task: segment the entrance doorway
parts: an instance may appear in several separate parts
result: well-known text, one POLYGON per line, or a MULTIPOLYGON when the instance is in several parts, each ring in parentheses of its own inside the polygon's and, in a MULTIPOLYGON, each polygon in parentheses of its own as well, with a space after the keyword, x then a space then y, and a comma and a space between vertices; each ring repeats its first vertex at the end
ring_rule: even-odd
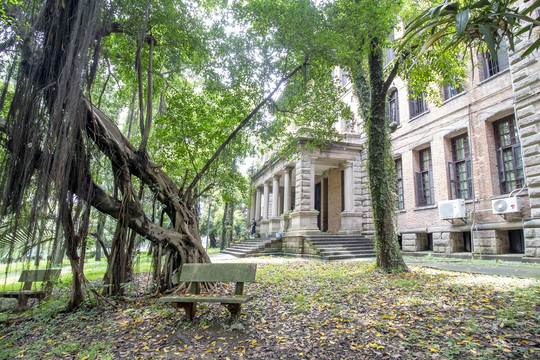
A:
POLYGON ((524 241, 523 232, 520 230, 509 230, 508 232, 509 246, 509 252, 512 253, 517 253, 521 254, 524 253, 524 241))
POLYGON ((315 185, 315 210, 318 210, 317 221, 317 227, 322 230, 321 225, 321 184, 320 182, 315 185))
POLYGON ((463 244, 464 252, 471 252, 472 250, 471 237, 471 233, 469 232, 463 232, 463 244))

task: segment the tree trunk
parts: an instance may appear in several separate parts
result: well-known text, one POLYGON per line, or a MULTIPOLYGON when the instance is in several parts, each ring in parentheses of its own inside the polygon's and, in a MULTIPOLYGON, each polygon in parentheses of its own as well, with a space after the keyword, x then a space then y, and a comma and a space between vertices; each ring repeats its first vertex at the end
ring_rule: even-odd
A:
POLYGON ((210 248, 217 248, 217 243, 216 238, 214 233, 210 233, 209 237, 210 239, 210 248))
MULTIPOLYGON (((40 261, 41 243, 38 243, 37 247, 36 248, 34 263, 34 265, 37 269, 39 267, 40 261)), ((38 240, 41 241, 41 239, 38 240)))
POLYGON ((129 234, 129 238, 126 255, 126 281, 131 281, 133 276, 133 253, 134 251, 137 234, 134 230, 130 230, 129 234))
POLYGON ((71 296, 67 306, 66 311, 71 311, 78 308, 83 299, 82 282, 83 284, 83 270, 78 251, 81 240, 80 236, 75 233, 75 228, 72 217, 73 205, 70 201, 64 200, 63 204, 61 203, 59 214, 65 241, 66 254, 70 261, 72 273, 71 296))
POLYGON ((220 249, 222 250, 226 248, 226 226, 228 210, 229 206, 229 202, 226 202, 225 205, 223 216, 222 215, 221 238, 220 249))
POLYGON ((98 223, 96 231, 97 235, 95 243, 95 251, 96 249, 95 257, 95 261, 101 261, 102 253, 102 246, 100 242, 100 239, 102 239, 107 219, 106 215, 102 213, 99 213, 98 219, 98 223))
POLYGON ((226 201, 225 205, 224 214, 222 219, 222 223, 221 242, 220 249, 222 250, 228 247, 232 241, 233 228, 234 218, 234 204, 226 201))
POLYGON ((383 69, 383 61, 382 50, 379 45, 377 38, 373 38, 371 51, 368 58, 371 91, 370 114, 367 122, 368 144, 368 168, 375 235, 375 244, 377 255, 377 264, 380 268, 390 272, 408 271, 400 251, 394 224, 395 208, 395 178, 389 133, 385 115, 386 93, 383 69))

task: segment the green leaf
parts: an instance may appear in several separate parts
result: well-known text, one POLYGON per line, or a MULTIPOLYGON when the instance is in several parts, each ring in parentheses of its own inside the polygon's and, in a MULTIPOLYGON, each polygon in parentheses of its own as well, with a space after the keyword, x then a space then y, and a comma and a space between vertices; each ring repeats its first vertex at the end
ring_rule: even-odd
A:
POLYGON ((532 45, 528 47, 526 51, 524 51, 523 55, 522 53, 522 57, 524 57, 528 55, 537 48, 540 47, 540 38, 538 38, 532 45))
POLYGON ((419 56, 424 53, 425 53, 426 50, 433 45, 433 43, 437 41, 447 30, 448 26, 445 27, 434 34, 425 42, 419 54, 419 56))
POLYGON ((469 8, 467 10, 460 12, 456 15, 456 30, 459 35, 463 35, 469 21, 471 12, 469 8))
POLYGON ((490 4, 490 1, 488 0, 481 0, 470 6, 471 9, 477 9, 486 6, 490 4))
POLYGON ((485 41, 488 47, 490 53, 493 59, 497 59, 497 53, 495 47, 495 42, 492 34, 490 30, 486 25, 480 24, 479 25, 480 30, 484 36, 485 41))

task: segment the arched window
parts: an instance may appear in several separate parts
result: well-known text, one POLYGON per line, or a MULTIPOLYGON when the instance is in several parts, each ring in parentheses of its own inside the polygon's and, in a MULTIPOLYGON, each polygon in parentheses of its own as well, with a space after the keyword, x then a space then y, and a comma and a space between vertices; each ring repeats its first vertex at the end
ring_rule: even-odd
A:
POLYGON ((399 121, 398 100, 398 95, 397 90, 393 90, 388 97, 387 104, 387 117, 393 122, 394 122, 399 125, 399 121))

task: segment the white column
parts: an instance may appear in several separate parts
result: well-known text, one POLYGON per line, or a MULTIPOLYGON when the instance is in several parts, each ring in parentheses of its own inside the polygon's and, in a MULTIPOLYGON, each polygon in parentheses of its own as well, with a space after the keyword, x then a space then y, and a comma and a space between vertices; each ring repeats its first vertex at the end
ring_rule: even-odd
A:
POLYGON ((353 212, 353 171, 351 163, 346 163, 344 170, 344 212, 353 212))
POLYGON ((327 193, 327 188, 326 190, 327 184, 327 180, 325 186, 325 181, 327 178, 327 174, 323 174, 323 178, 321 180, 321 211, 320 216, 321 222, 320 220, 321 227, 321 231, 325 231, 325 222, 324 220, 326 215, 328 205, 326 204, 327 199, 325 199, 325 193, 327 193))
POLYGON ((274 218, 280 215, 279 212, 279 176, 275 175, 274 175, 272 183, 272 215, 270 215, 274 218))
POLYGON ((255 219, 256 219, 256 192, 253 192, 251 197, 251 201, 249 215, 248 223, 251 225, 252 220, 255 219))
POLYGON ((263 215, 263 220, 268 220, 269 210, 269 184, 267 183, 264 184, 263 203, 263 212, 262 217, 263 215))
POLYGON ((315 166, 313 161, 311 162, 310 171, 309 183, 310 189, 310 210, 314 210, 315 208, 315 166))
POLYGON ((284 175, 284 203, 283 212, 286 213, 291 209, 291 187, 290 180, 291 182, 290 172, 288 168, 284 175))
POLYGON ((260 188, 257 188, 256 190, 255 205, 255 219, 257 222, 260 221, 261 213, 261 192, 260 188))

